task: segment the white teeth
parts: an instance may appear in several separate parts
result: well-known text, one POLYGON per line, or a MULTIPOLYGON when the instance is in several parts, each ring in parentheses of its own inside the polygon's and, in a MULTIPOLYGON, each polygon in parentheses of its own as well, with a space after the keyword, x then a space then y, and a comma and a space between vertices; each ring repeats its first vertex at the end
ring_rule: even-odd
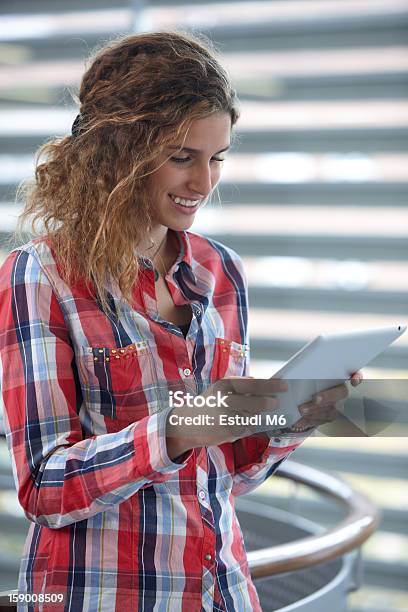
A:
POLYGON ((178 196, 171 195, 170 197, 172 198, 175 203, 180 204, 186 207, 193 207, 197 205, 200 201, 200 200, 193 201, 178 197, 178 196))

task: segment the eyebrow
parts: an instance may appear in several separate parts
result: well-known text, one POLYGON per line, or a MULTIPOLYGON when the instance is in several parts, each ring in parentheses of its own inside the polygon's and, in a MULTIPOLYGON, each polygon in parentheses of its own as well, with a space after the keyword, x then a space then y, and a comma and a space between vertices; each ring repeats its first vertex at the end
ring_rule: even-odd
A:
MULTIPOLYGON (((191 153, 198 153, 202 152, 200 150, 188 147, 184 147, 180 149, 180 147, 176 145, 169 145, 169 149, 184 151, 191 153)), ((230 147, 232 145, 229 145, 224 148, 216 152, 215 155, 227 151, 230 147)))

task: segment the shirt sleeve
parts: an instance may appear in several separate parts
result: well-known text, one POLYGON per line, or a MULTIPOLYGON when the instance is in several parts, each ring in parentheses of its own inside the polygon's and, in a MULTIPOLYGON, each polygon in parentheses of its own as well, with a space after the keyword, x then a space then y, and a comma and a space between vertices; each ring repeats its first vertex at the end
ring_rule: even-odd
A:
POLYGON ((184 455, 185 462, 175 463, 168 456, 166 446, 166 420, 171 409, 146 417, 118 432, 84 438, 78 413, 82 405, 82 396, 76 373, 75 357, 64 315, 50 281, 34 255, 18 249, 10 254, 0 269, 0 385, 7 439, 19 501, 28 519, 51 528, 59 528, 90 517, 127 499, 143 487, 166 480, 185 466, 188 458, 184 455))
MULTIPOLYGON (((266 433, 256 434, 237 440, 231 444, 234 468, 232 493, 237 496, 249 493, 265 481, 294 450, 311 434, 312 430, 273 436, 266 433)), ((242 308, 245 315, 240 318, 245 322, 245 343, 249 348, 249 336, 247 320, 248 306, 248 285, 245 272, 241 261, 238 257, 239 270, 242 278, 244 301, 242 308)), ((250 353, 248 349, 242 376, 249 376, 250 353)))

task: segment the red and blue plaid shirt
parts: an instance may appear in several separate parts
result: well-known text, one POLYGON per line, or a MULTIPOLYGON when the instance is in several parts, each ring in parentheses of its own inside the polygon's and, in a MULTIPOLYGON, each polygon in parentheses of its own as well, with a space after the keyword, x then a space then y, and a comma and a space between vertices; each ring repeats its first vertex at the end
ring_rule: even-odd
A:
MULTIPOLYGON (((235 252, 218 243, 187 231, 178 233, 180 254, 165 279, 175 305, 190 305, 193 317, 186 339, 177 326, 162 319, 157 310, 153 267, 146 261, 133 290, 134 303, 113 317, 105 315, 84 282, 70 287, 62 280, 54 254, 46 239, 37 239, 11 252, 0 271, 0 366, 6 431, 20 504, 31 522, 21 563, 18 592, 33 594, 64 594, 64 604, 26 604, 19 609, 33 610, 111 612, 115 610, 193 612, 261 610, 258 597, 250 577, 241 530, 234 509, 234 496, 249 492, 262 483, 308 434, 284 438, 256 435, 216 447, 197 448, 183 456, 178 464, 167 456, 165 432, 170 389, 197 394, 222 377, 248 375, 247 292, 241 261, 235 252)), ((111 308, 118 313, 119 294, 109 286, 111 308)))

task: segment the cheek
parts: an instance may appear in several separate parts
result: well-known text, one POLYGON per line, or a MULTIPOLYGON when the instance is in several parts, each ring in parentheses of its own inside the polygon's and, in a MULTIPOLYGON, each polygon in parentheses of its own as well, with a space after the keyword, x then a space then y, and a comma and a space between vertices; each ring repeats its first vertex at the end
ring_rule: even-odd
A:
POLYGON ((214 187, 219 181, 221 177, 221 166, 218 166, 212 170, 211 177, 212 186, 214 187))
POLYGON ((165 164, 155 172, 151 177, 151 188, 157 192, 164 191, 171 191, 171 187, 175 180, 175 176, 170 167, 166 164, 165 164))

